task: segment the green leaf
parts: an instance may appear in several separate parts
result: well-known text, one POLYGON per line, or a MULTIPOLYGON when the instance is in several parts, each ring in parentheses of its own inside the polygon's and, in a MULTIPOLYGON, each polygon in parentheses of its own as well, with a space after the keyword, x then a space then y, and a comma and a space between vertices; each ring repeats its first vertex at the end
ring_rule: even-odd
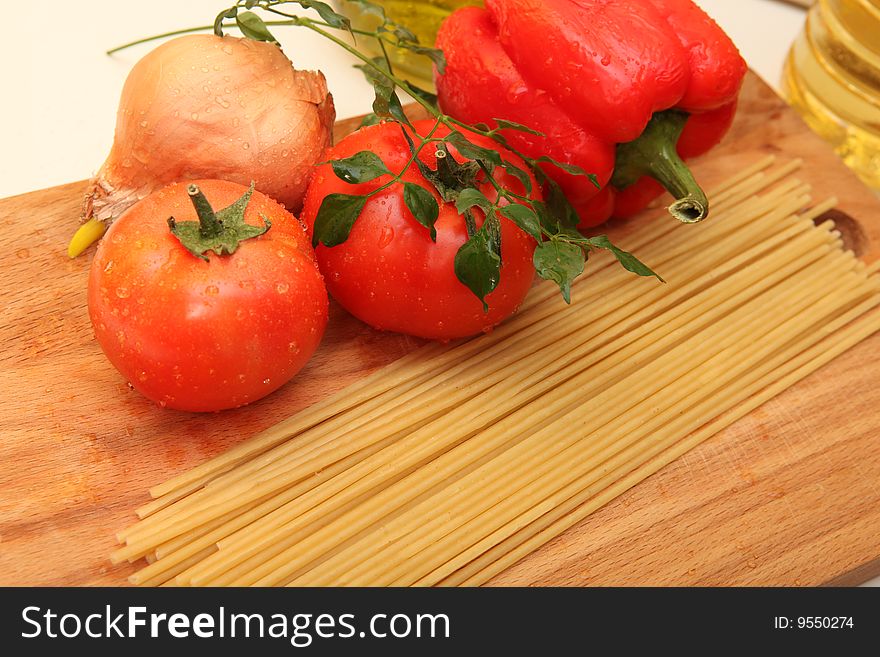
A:
POLYGON ((251 9, 257 4, 259 0, 246 0, 245 4, 245 8, 247 9, 251 9))
POLYGON ((336 193, 324 197, 315 220, 312 244, 316 247, 320 242, 329 247, 335 246, 346 241, 355 222, 367 201, 367 196, 336 193))
POLYGON ((532 205, 536 212, 541 226, 547 233, 556 234, 561 230, 558 220, 552 214, 546 204, 542 201, 533 200, 532 205))
POLYGON ((235 16, 237 25, 244 36, 253 40, 275 43, 278 43, 262 19, 256 14, 249 11, 239 13, 235 16))
POLYGON ((542 279, 556 281, 567 304, 571 302, 571 286, 573 281, 583 273, 586 260, 586 255, 581 247, 574 244, 556 239, 551 239, 538 245, 534 251, 533 263, 537 273, 542 279))
POLYGON ((388 111, 391 117, 404 124, 411 125, 410 121, 404 111, 400 99, 396 92, 393 89, 388 100, 388 111))
POLYGON ((361 151, 347 158, 329 161, 337 177, 350 184, 356 184, 368 182, 384 175, 392 175, 390 171, 378 155, 370 151, 361 151))
POLYGON ((389 83, 386 77, 376 70, 377 68, 383 71, 388 71, 387 63, 383 57, 372 57, 370 60, 373 66, 365 64, 357 64, 353 67, 361 70, 367 80, 374 87, 377 81, 387 85, 389 83))
POLYGON ((222 28, 223 21, 227 18, 235 18, 239 7, 233 7, 219 13, 215 19, 213 29, 215 35, 222 37, 224 35, 222 28))
POLYGON ((517 225, 519 228, 539 242, 542 242, 542 234, 540 222, 538 216, 535 211, 528 207, 517 203, 513 203, 499 208, 501 215, 507 218, 517 225))
POLYGON ((390 29, 384 25, 382 31, 391 32, 397 39, 399 45, 403 46, 407 44, 417 44, 419 41, 417 36, 408 28, 392 21, 387 21, 386 24, 390 29))
POLYGON ((265 234, 271 227, 271 222, 262 214, 263 226, 256 226, 245 223, 244 216, 254 190, 253 182, 247 191, 231 205, 215 212, 202 191, 194 184, 189 185, 187 190, 196 211, 199 220, 179 222, 171 216, 167 222, 172 233, 189 252, 200 259, 207 261, 206 252, 212 251, 219 256, 231 254, 237 250, 241 242, 265 234))
POLYGON ((502 159, 500 153, 495 150, 476 145, 468 140, 461 132, 453 131, 447 136, 445 140, 454 146, 462 156, 468 159, 475 160, 494 166, 502 166, 502 159))
POLYGON ((442 75, 445 70, 446 62, 444 54, 438 49, 421 45, 417 35, 409 28, 388 18, 383 9, 376 4, 362 0, 351 0, 361 6, 363 12, 373 14, 380 17, 382 22, 376 29, 377 35, 392 34, 395 40, 392 44, 399 48, 408 50, 416 54, 429 57, 442 75))
POLYGON ((558 223, 560 227, 567 227, 574 228, 579 224, 580 220, 579 215, 568 200, 562 189, 554 180, 547 178, 545 183, 546 193, 546 206, 550 213, 558 223))
POLYGON ((391 118, 407 125, 412 126, 409 120, 405 115, 401 102, 395 90, 395 86, 391 80, 379 71, 388 71, 388 66, 383 57, 375 57, 371 59, 375 67, 364 64, 355 66, 362 71, 367 79, 373 86, 375 93, 375 97, 372 107, 375 114, 382 118, 391 118))
POLYGON ((492 140, 506 148, 511 149, 510 145, 505 135, 497 132, 491 135, 492 140))
POLYGON ((491 209, 493 204, 479 189, 472 188, 466 188, 460 191, 456 200, 456 208, 459 213, 463 213, 471 208, 475 206, 479 207, 488 213, 491 209))
POLYGON ((576 165, 562 163, 547 156, 541 156, 534 161, 539 163, 543 162, 548 163, 555 167, 560 169, 572 175, 587 177, 597 189, 601 189, 601 185, 599 183, 597 178, 594 174, 586 172, 584 169, 576 165))
POLYGON ((545 136, 544 133, 540 132, 522 124, 507 120, 496 118, 492 120, 498 125, 497 129, 509 129, 527 133, 538 136, 545 136))
POLYGON ((327 24, 338 29, 344 29, 351 32, 351 25, 350 21, 347 17, 336 12, 327 3, 316 0, 295 0, 303 7, 309 9, 314 9, 327 24))
POLYGON ((532 190, 533 190, 532 179, 528 172, 507 160, 504 160, 502 165, 505 170, 519 180, 523 186, 526 195, 531 194, 532 190))
POLYGON ((437 95, 419 87, 407 79, 406 82, 407 88, 405 89, 411 96, 420 98, 430 104, 436 106, 437 102, 437 95))
POLYGON ((361 128, 379 124, 381 120, 376 114, 371 112, 365 115, 357 128, 361 128))
POLYGON ((435 224, 439 215, 439 206, 436 200, 430 192, 417 184, 406 182, 404 184, 404 200, 407 207, 418 222, 429 229, 432 241, 436 241, 436 233, 435 224))
POLYGON ((488 305, 484 298, 496 288, 500 279, 501 255, 501 247, 500 228, 497 217, 491 215, 484 223, 482 227, 459 248, 454 260, 454 268, 457 278, 480 299, 483 305, 484 312, 488 312, 488 305))
POLYGON ((656 273, 630 253, 619 248, 612 244, 607 235, 601 235, 585 239, 586 243, 595 248, 605 249, 611 252, 625 269, 640 276, 651 276, 655 277, 662 282, 665 282, 663 278, 656 273))
POLYGON ((401 46, 419 55, 427 56, 432 62, 440 75, 444 74, 446 67, 446 59, 444 53, 440 49, 422 46, 409 43, 402 43, 401 46))

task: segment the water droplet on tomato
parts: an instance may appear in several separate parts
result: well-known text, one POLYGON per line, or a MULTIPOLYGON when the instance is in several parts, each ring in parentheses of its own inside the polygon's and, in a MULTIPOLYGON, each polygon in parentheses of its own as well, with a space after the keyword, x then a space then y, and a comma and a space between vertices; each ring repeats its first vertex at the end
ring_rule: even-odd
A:
MULTIPOLYGON (((233 49, 229 44, 222 46, 221 51, 228 55, 232 55, 233 53, 233 49)), ((228 76, 224 79, 228 80, 228 76)))
POLYGON ((219 290, 216 286, 212 285, 210 285, 205 288, 205 293, 213 296, 219 294, 219 290))
POLYGON ((244 142, 242 146, 246 151, 248 148, 249 150, 250 146, 249 142, 244 142))
POLYGON ((271 379, 267 378, 263 380, 263 384, 265 385, 269 385, 271 379))
POLYGON ((130 295, 130 291, 125 287, 118 287, 115 291, 116 296, 121 299, 127 299, 130 295))
POLYGON ((289 285, 284 282, 280 282, 276 284, 276 292, 279 294, 285 294, 287 293, 289 289, 289 285))
POLYGON ((394 237, 394 229, 390 226, 384 227, 379 236, 379 240, 378 244, 379 248, 384 248, 390 244, 394 237))
POLYGON ((246 378, 245 375, 246 374, 241 373, 239 375, 238 373, 238 378, 239 382, 244 383, 246 378))
POLYGON ((141 128, 145 128, 148 126, 148 122, 144 120, 145 121, 141 121, 139 125, 140 125, 141 128))
POLYGON ((246 314, 243 309, 240 308, 236 310, 235 314, 236 318, 240 320, 244 319, 244 318, 246 314))
POLYGON ((300 350, 296 341, 291 341, 289 344, 289 351, 295 354, 299 353, 300 350))
POLYGON ((194 112, 195 113, 191 113, 191 119, 195 121, 196 120, 198 120, 199 116, 199 114, 194 112))
POLYGON ((506 95, 508 102, 514 104, 518 103, 528 91, 527 87, 523 84, 518 82, 509 86, 507 90, 506 95))
POLYGON ((138 380, 142 382, 146 381, 148 379, 148 375, 145 371, 141 371, 138 375, 138 380))
POLYGON ((25 259, 29 257, 30 254, 28 249, 26 248, 21 248, 16 251, 16 256, 21 259, 25 259))

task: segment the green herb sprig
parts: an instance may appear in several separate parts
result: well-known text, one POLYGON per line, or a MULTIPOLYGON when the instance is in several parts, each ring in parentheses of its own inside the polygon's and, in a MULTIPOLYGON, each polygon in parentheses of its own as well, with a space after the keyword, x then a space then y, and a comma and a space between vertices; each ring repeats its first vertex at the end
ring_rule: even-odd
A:
MULTIPOLYGON (((551 165, 575 176, 585 176, 599 187, 596 177, 577 166, 561 163, 545 156, 533 159, 511 146, 501 130, 513 130, 541 136, 537 130, 505 119, 494 119, 495 128, 482 124, 470 125, 440 111, 434 94, 396 75, 387 48, 403 49, 429 58, 441 74, 446 64, 442 51, 422 44, 411 30, 389 18, 382 7, 368 0, 347 0, 380 20, 373 31, 355 29, 347 17, 335 11, 329 4, 316 0, 241 0, 218 14, 212 26, 182 30, 161 37, 209 29, 221 37, 226 29, 237 28, 246 38, 278 44, 269 27, 300 26, 322 35, 361 61, 357 66, 374 88, 373 113, 365 118, 364 126, 388 120, 399 124, 410 149, 410 157, 401 171, 393 173, 377 155, 367 150, 329 163, 335 175, 352 186, 390 175, 389 179, 366 194, 329 194, 322 202, 314 224, 313 243, 332 247, 344 242, 369 198, 395 185, 402 185, 405 204, 416 220, 436 239, 435 223, 439 215, 439 204, 429 189, 401 179, 414 163, 444 203, 453 203, 464 218, 468 237, 455 256, 455 274, 482 302, 487 311, 486 297, 499 285, 501 261, 501 216, 511 221, 538 242, 532 259, 538 276, 556 282, 568 303, 572 284, 583 272, 590 253, 599 249, 608 251, 628 270, 638 275, 660 277, 633 255, 613 245, 606 235, 587 237, 577 231, 578 215, 557 183, 546 174, 542 165, 551 165), (405 112, 397 90, 407 92, 434 120, 434 126, 424 136, 417 134, 405 112), (530 199, 533 189, 531 175, 501 153, 505 150, 519 156, 546 192, 546 201, 530 199), (374 39, 382 56, 370 58, 345 37, 374 39), (497 182, 494 172, 500 168, 520 182, 526 193, 516 193, 497 182), (294 5, 317 12, 318 18, 284 12, 284 5, 294 5), (501 149, 486 148, 467 138, 470 133, 493 140, 501 149), (420 155, 431 144, 437 168, 427 166, 420 155), (481 190, 488 182, 495 191, 491 199, 481 190), (254 9, 281 19, 265 21, 254 9), (442 125, 449 131, 445 136, 435 136, 442 125), (476 212, 484 216, 478 228, 476 212), (457 161, 450 146, 463 160, 457 161)), ((145 39, 110 51, 149 41, 145 39)))

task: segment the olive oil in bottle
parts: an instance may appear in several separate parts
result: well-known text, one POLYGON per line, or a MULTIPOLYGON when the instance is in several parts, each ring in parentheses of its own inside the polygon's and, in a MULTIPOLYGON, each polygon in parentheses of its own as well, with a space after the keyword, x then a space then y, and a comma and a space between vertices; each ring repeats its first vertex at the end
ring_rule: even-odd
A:
MULTIPOLYGON (((462 0, 371 0, 376 4, 382 6, 390 19, 409 29, 418 37, 420 44, 433 47, 440 24, 453 11, 464 6, 483 5, 482 1, 462 0)), ((433 90, 432 67, 430 59, 402 49, 388 48, 388 53, 393 65, 403 76, 428 89, 433 90)), ((338 0, 336 4, 341 12, 351 18, 353 27, 360 29, 374 30, 380 20, 374 15, 362 11, 356 2, 338 0)), ((374 40, 364 41, 365 49, 374 50, 374 40)), ((381 53, 373 51, 374 56, 381 53)))
POLYGON ((810 127, 833 145, 840 156, 870 186, 880 189, 880 0, 819 0, 809 11, 804 30, 792 46, 785 65, 783 88, 788 100, 802 115, 810 127))

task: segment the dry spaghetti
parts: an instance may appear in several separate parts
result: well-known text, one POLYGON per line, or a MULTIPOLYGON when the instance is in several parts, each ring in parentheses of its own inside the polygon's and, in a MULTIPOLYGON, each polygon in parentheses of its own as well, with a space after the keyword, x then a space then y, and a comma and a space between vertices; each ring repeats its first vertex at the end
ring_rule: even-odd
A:
POLYGON ((790 176, 800 163, 774 168, 770 157, 741 172, 713 192, 714 217, 699 228, 679 226, 660 216, 629 237, 628 246, 670 282, 664 286, 602 265, 575 288, 572 306, 562 304, 548 285, 536 288, 517 316, 488 335, 450 345, 430 344, 222 455, 151 490, 154 500, 137 511, 141 520, 117 535, 123 544, 111 558, 148 561, 130 580, 141 585, 474 585, 482 583, 673 460, 880 328, 880 276, 845 251, 831 222, 814 223, 834 202, 810 207, 809 188, 790 176))

